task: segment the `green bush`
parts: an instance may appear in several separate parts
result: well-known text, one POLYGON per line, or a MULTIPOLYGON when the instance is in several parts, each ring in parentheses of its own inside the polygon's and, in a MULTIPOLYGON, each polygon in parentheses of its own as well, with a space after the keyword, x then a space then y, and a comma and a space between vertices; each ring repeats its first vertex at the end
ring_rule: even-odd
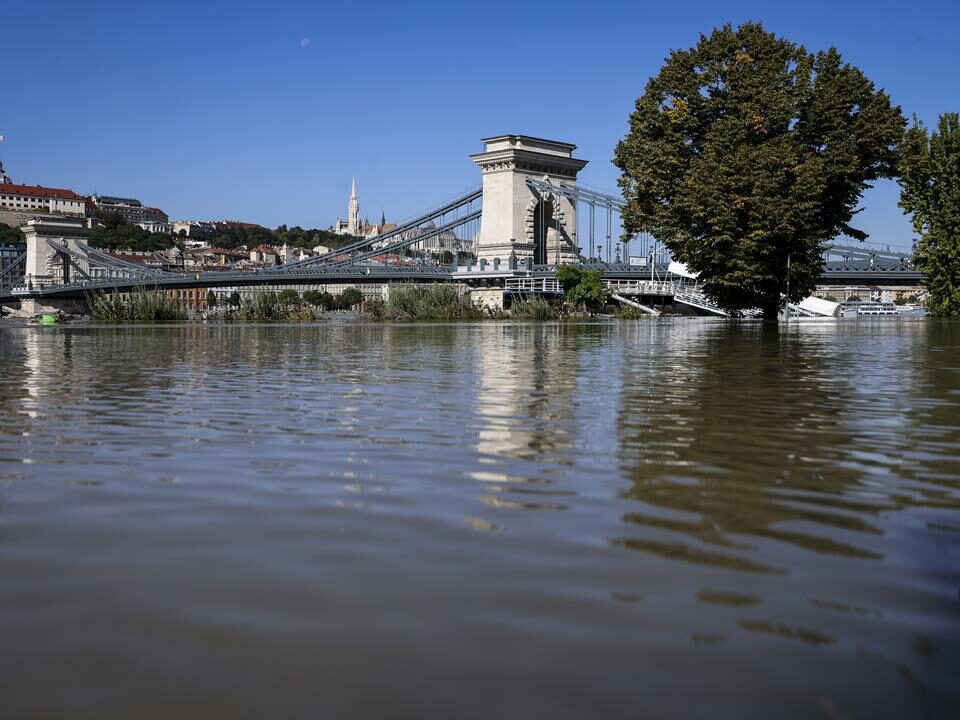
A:
POLYGON ((300 304, 301 300, 299 293, 292 289, 283 289, 278 296, 278 302, 284 306, 296 306, 300 304))
POLYGON ((566 302, 576 307, 595 309, 603 306, 607 298, 607 292, 602 283, 602 277, 599 270, 591 270, 575 265, 564 265, 557 270, 556 276, 558 281, 563 288, 566 302))
POLYGON ((257 290, 250 299, 242 299, 240 307, 231 320, 262 323, 277 322, 309 322, 316 319, 314 311, 311 307, 299 303, 293 304, 284 304, 280 299, 289 299, 290 295, 284 296, 286 292, 296 293, 291 290, 281 292, 279 296, 274 292, 263 290, 257 290))
POLYGON ((109 294, 103 293, 91 294, 87 296, 92 318, 97 322, 114 324, 129 323, 148 323, 184 321, 187 316, 185 307, 166 293, 156 288, 151 290, 141 289, 126 295, 116 292, 109 294))
POLYGON ((425 285, 398 285, 390 285, 389 298, 386 303, 373 301, 367 304, 367 313, 371 318, 383 320, 414 321, 420 320, 433 321, 474 320, 483 318, 483 313, 471 303, 469 293, 460 293, 457 287, 443 284, 425 285))
POLYGON ((242 298, 237 318, 245 322, 272 322, 281 319, 280 305, 276 293, 263 290, 257 290, 250 299, 242 298))
POLYGON ((325 310, 332 310, 336 308, 337 304, 337 299, 331 293, 324 291, 310 290, 303 293, 302 297, 303 301, 313 306, 321 308, 325 310))
POLYGON ((557 313, 553 305, 541 296, 534 295, 513 302, 510 309, 510 316, 513 319, 524 320, 545 321, 557 319, 557 313))
POLYGON ((639 319, 651 317, 652 316, 639 309, 623 303, 618 310, 615 315, 616 318, 621 319, 639 319))
POLYGON ((364 313, 374 320, 382 320, 386 319, 387 305, 383 299, 379 298, 374 298, 367 301, 364 306, 364 313))
POLYGON ((337 309, 348 310, 363 303, 363 293, 358 288, 352 287, 343 291, 336 299, 336 305, 337 309))

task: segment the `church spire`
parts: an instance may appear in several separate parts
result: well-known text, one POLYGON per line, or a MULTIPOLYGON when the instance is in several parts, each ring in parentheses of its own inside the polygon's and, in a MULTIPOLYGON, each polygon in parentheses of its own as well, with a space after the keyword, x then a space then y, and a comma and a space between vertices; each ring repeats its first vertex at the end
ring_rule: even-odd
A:
POLYGON ((382 210, 380 225, 382 226, 386 224, 385 217, 385 212, 382 210))
POLYGON ((353 235, 359 235, 361 228, 359 203, 356 191, 355 182, 355 178, 352 179, 352 190, 348 205, 348 232, 353 235))

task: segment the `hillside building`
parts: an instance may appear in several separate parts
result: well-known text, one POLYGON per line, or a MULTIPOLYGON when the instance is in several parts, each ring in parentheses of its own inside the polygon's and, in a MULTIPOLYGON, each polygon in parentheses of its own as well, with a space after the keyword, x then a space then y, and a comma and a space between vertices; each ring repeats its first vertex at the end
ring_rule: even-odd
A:
MULTIPOLYGON (((37 185, 29 186, 5 182, 0 184, 0 209, 12 213, 33 214, 53 214, 84 217, 86 213, 86 203, 83 197, 68 189, 52 188, 37 185)), ((4 179, 9 180, 5 173, 4 179)))
POLYGON ((96 211, 102 213, 109 213, 118 215, 124 218, 128 223, 137 225, 151 232, 161 232, 169 234, 172 230, 168 215, 158 208, 146 206, 140 201, 134 198, 126 198, 94 194, 90 198, 96 211))

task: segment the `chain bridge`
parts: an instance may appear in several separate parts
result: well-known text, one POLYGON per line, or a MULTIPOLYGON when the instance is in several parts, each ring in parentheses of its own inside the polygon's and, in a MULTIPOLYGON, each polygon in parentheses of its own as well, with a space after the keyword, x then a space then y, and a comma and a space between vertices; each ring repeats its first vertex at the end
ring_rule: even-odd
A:
MULTIPOLYGON (((653 312, 652 304, 678 303, 710 313, 725 314, 701 293, 696 279, 671 259, 663 243, 645 234, 625 236, 621 218, 623 198, 577 183, 577 175, 588 162, 572 156, 576 145, 520 135, 503 135, 483 139, 485 150, 470 157, 481 171, 482 186, 448 200, 375 237, 360 240, 318 256, 280 266, 241 271, 163 269, 133 262, 93 247, 87 241, 88 230, 80 219, 44 215, 23 226, 28 250, 0 274, 0 301, 49 305, 59 300, 83 301, 89 293, 105 291, 129 292, 139 288, 161 288, 198 303, 207 289, 223 292, 259 287, 306 289, 351 285, 377 296, 389 282, 456 282, 503 298, 518 294, 561 294, 556 278, 557 266, 577 262, 600 270, 605 283, 617 300, 653 312), (454 248, 457 252, 438 253, 451 264, 438 263, 437 248, 454 248)), ((910 265, 910 254, 833 244, 826 251, 822 284, 839 286, 918 286, 923 276, 910 265)))

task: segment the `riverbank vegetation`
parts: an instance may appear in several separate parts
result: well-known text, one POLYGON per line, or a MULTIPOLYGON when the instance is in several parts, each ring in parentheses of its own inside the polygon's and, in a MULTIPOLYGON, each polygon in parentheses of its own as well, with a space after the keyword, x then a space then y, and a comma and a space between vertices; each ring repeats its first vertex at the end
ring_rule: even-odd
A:
POLYGON ((324 291, 309 290, 301 294, 293 289, 284 289, 278 293, 270 290, 258 289, 253 294, 244 296, 234 292, 226 302, 212 306, 208 295, 208 319, 215 321, 264 323, 281 322, 310 322, 321 318, 324 311, 343 310, 351 310, 359 308, 363 302, 363 293, 357 288, 350 287, 337 295, 324 291))
POLYGON ((548 321, 558 319, 558 312, 554 305, 541 296, 535 295, 516 300, 512 304, 509 311, 509 319, 528 321, 548 321))
POLYGON ((482 319, 486 314, 471 302, 469 293, 460 291, 456 286, 443 284, 423 285, 405 285, 400 284, 390 286, 388 300, 372 300, 365 305, 365 312, 373 319, 380 320, 411 321, 450 321, 482 319))
POLYGON ((915 264, 925 275, 924 283, 929 293, 927 308, 932 315, 960 318, 960 208, 960 114, 948 113, 940 117, 937 129, 929 133, 919 121, 907 131, 902 148, 901 169, 901 207, 912 216, 913 227, 920 236, 914 255, 915 264))
POLYGON ((728 310, 762 307, 765 318, 776 318, 783 296, 796 303, 810 294, 823 269, 822 253, 827 242, 840 234, 862 240, 868 235, 850 225, 863 192, 874 180, 895 176, 898 148, 906 123, 900 109, 857 68, 845 63, 836 49, 812 53, 750 21, 735 29, 729 24, 703 36, 694 48, 672 52, 658 74, 649 81, 630 118, 629 134, 617 145, 614 162, 622 172, 619 182, 627 203, 623 216, 626 233, 649 232, 666 243, 674 258, 700 274, 707 294, 728 310))
POLYGON ((629 320, 646 319, 654 317, 654 316, 630 305, 621 305, 613 317, 623 320, 629 320))
POLYGON ((112 324, 176 322, 187 320, 187 312, 184 306, 164 292, 157 289, 141 289, 132 293, 122 294, 118 292, 89 294, 87 299, 92 319, 97 322, 112 324))

